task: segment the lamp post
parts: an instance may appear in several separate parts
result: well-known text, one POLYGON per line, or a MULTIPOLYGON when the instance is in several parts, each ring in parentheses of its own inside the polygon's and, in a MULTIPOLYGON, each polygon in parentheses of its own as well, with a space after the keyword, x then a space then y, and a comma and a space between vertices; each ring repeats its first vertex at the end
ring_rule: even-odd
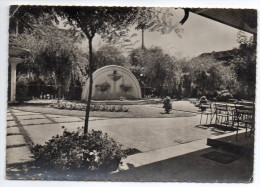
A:
POLYGON ((140 81, 143 88, 143 97, 145 97, 145 85, 143 80, 144 76, 141 72, 140 77, 140 81))

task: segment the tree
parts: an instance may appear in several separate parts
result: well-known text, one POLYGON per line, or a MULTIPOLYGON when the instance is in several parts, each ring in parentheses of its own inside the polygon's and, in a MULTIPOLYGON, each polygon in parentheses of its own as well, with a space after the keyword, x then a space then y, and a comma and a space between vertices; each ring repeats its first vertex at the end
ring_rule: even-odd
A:
POLYGON ((82 7, 84 6, 78 7, 65 7, 59 6, 54 8, 55 12, 61 17, 67 20, 70 25, 80 29, 84 33, 88 40, 89 48, 89 71, 88 75, 90 83, 89 86, 88 100, 87 103, 85 119, 84 130, 84 134, 86 134, 88 130, 88 126, 90 107, 92 93, 93 79, 94 64, 93 63, 93 56, 92 41, 96 34, 100 34, 103 37, 107 37, 117 35, 116 30, 126 30, 128 25, 132 24, 136 17, 136 13, 139 11, 135 8, 127 7, 82 7))
POLYGON ((33 26, 38 23, 41 22, 47 25, 53 25, 53 19, 57 22, 56 18, 51 13, 50 15, 52 8, 49 6, 43 6, 17 5, 11 5, 9 9, 9 33, 12 34, 21 34, 26 30, 32 30, 36 27, 33 26), (42 17, 43 15, 45 19, 38 19, 42 17))
MULTIPOLYGON (((179 27, 179 23, 175 23, 171 20, 174 20, 172 19, 174 15, 172 11, 174 9, 170 8, 158 8, 140 7, 138 13, 138 18, 136 22, 136 29, 142 31, 142 43, 141 48, 143 49, 145 48, 144 43, 144 31, 147 30, 152 32, 156 31, 161 33, 164 34, 168 34, 173 31, 180 37, 183 30, 179 27)), ((185 14, 186 16, 186 11, 185 14)))
POLYGON ((77 50, 75 39, 73 35, 75 33, 68 30, 58 29, 57 27, 50 25, 43 24, 39 19, 45 19, 43 18, 39 18, 38 17, 38 22, 42 24, 33 25, 34 29, 30 31, 26 30, 22 34, 16 35, 11 37, 15 42, 17 46, 28 49, 32 52, 28 60, 20 66, 24 67, 19 69, 20 73, 26 73, 31 72, 36 76, 36 81, 40 79, 47 84, 54 84, 58 91, 58 99, 60 98, 61 92, 61 84, 64 92, 68 92, 70 84, 72 67, 73 63, 77 60, 75 55, 77 50))
POLYGON ((146 49, 144 50, 140 48, 132 51, 129 56, 130 60, 130 64, 132 65, 131 70, 136 77, 140 80, 146 85, 151 87, 155 89, 155 94, 159 96, 163 96, 163 89, 171 87, 171 85, 173 85, 175 81, 175 71, 176 65, 175 67, 174 61, 175 59, 164 53, 162 49, 157 47, 153 47, 153 48, 146 49), (142 73, 142 79, 140 76, 142 73))
POLYGON ((78 50, 74 50, 74 54, 76 58, 73 64, 72 65, 72 86, 78 86, 82 88, 86 82, 87 78, 88 71, 89 69, 88 54, 87 54, 79 48, 76 47, 74 48, 78 50))
MULTIPOLYGON (((184 29, 180 28, 180 24, 184 23, 185 21, 180 23, 173 21, 174 16, 173 9, 171 8, 165 8, 143 7, 138 7, 137 9, 136 18, 133 24, 136 30, 141 30, 142 33, 141 38, 141 48, 145 50, 144 37, 144 33, 145 31, 154 32, 154 31, 159 32, 162 34, 168 34, 172 32, 173 30, 180 38, 183 31, 183 30, 184 29)), ((115 33, 109 37, 108 36, 109 40, 107 40, 110 44, 114 45, 119 44, 128 51, 132 51, 134 47, 139 41, 139 40, 134 41, 133 43, 131 39, 137 36, 139 36, 135 33, 129 36, 127 32, 121 31, 117 33, 115 33), (115 41, 115 36, 119 35, 120 33, 120 40, 116 39, 115 41)), ((186 14, 187 10, 186 12, 185 10, 185 16, 186 14)))
POLYGON ((44 34, 40 37, 42 37, 38 44, 39 48, 39 53, 37 57, 37 61, 39 62, 39 67, 44 70, 46 75, 47 74, 50 76, 54 76, 54 83, 58 91, 58 100, 61 96, 62 88, 64 93, 68 91, 70 85, 72 65, 75 60, 74 49, 75 44, 74 39, 67 30, 62 30, 50 27, 45 25, 43 29, 42 27, 40 31, 44 31, 44 34))
POLYGON ((224 89, 232 90, 232 87, 236 85, 235 83, 236 81, 236 76, 234 72, 230 67, 226 66, 224 62, 220 62, 216 60, 211 57, 197 57, 190 60, 188 68, 189 68, 191 78, 193 86, 193 88, 197 90, 197 96, 205 95, 212 96, 213 96, 215 91, 219 90, 224 89))
POLYGON ((117 48, 113 46, 109 45, 103 45, 105 46, 101 46, 98 50, 93 53, 94 65, 94 70, 95 70, 102 67, 109 65, 117 65, 124 66, 126 63, 126 58, 123 56, 121 51, 117 48))
POLYGON ((231 68, 233 68, 237 75, 237 80, 242 84, 245 89, 246 96, 249 100, 255 98, 255 94, 256 74, 256 40, 245 35, 245 33, 241 31, 239 31, 237 35, 238 41, 240 45, 237 49, 233 50, 235 51, 234 59, 233 59, 230 64, 231 68))

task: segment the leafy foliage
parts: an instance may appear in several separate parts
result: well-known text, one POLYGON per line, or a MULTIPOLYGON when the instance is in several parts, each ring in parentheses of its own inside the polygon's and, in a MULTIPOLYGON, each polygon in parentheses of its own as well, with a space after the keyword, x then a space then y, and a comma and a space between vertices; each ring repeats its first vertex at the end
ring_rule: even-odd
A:
POLYGON ((230 63, 230 67, 233 68, 237 75, 237 79, 240 83, 242 85, 241 88, 243 90, 239 90, 240 94, 238 94, 238 97, 245 97, 249 99, 251 99, 255 98, 255 94, 256 74, 256 39, 254 42, 253 37, 249 38, 241 31, 239 32, 238 33, 238 41, 240 44, 239 48, 235 49, 234 52, 234 58, 230 63))
POLYGON ((192 59, 188 61, 184 61, 180 66, 183 72, 181 79, 182 79, 182 84, 185 89, 190 90, 191 96, 193 97, 205 95, 208 97, 213 97, 216 93, 217 90, 227 89, 231 90, 235 89, 238 84, 237 81, 237 77, 234 71, 228 66, 227 66, 222 62, 218 61, 211 57, 198 57, 192 59))
POLYGON ((174 68, 175 70, 174 61, 175 59, 170 57, 169 55, 164 53, 161 48, 155 47, 147 49, 144 50, 142 49, 136 49, 131 52, 130 57, 130 64, 132 65, 131 70, 134 75, 141 81, 143 85, 150 86, 156 89, 155 90, 156 95, 161 95, 164 87, 167 87, 167 85, 171 84, 174 78, 174 68))
POLYGON ((16 35, 11 35, 11 42, 16 44, 18 46, 30 50, 31 54, 25 63, 21 64, 18 74, 28 74, 28 72, 33 73, 31 78, 37 82, 42 81, 46 84, 56 85, 56 87, 59 85, 63 85, 64 91, 68 91, 71 82, 72 68, 74 73, 79 66, 79 60, 82 60, 82 55, 76 45, 77 43, 73 35, 74 33, 69 30, 63 30, 53 26, 46 25, 41 23, 42 24, 35 25, 35 29, 31 31, 26 31, 22 34, 16 35))
POLYGON ((127 60, 126 59, 122 54, 122 52, 117 48, 110 45, 103 45, 105 46, 101 46, 98 50, 94 52, 93 56, 94 62, 94 68, 95 70, 108 65, 118 65, 123 66, 125 65, 127 60))
MULTIPOLYGON (((65 19, 69 21, 68 25, 69 24, 77 28, 81 29, 88 39, 92 39, 95 35, 95 34, 99 34, 103 37, 111 37, 119 35, 116 31, 126 29, 131 24, 134 19, 136 15, 137 9, 130 7, 87 7, 81 6, 77 7, 75 6, 71 7, 67 6, 61 7, 63 6, 58 6, 54 8, 55 12, 60 16, 65 19)), ((120 33, 123 34, 123 32, 120 33)))
POLYGON ((52 20, 58 21, 52 13, 51 15, 52 9, 50 6, 41 6, 21 5, 11 5, 9 11, 9 17, 10 21, 9 28, 9 33, 12 34, 20 34, 27 30, 31 31, 35 29, 35 24, 43 23, 47 25, 53 25, 54 23, 52 20), (44 19, 40 18, 44 17, 44 19))
POLYGON ((81 127, 76 131, 70 132, 65 128, 61 136, 57 135, 55 136, 43 145, 35 145, 32 150, 35 159, 39 162, 46 166, 64 170, 76 169, 97 170, 101 170, 112 171, 116 170, 120 163, 121 159, 126 157, 125 153, 122 150, 122 145, 119 144, 107 135, 106 133, 104 134, 100 131, 95 131, 93 130, 85 135, 81 127))
POLYGON ((228 102, 228 100, 233 98, 233 95, 227 90, 222 90, 217 92, 217 97, 216 97, 218 101, 224 102, 228 102))
POLYGON ((180 38, 183 31, 180 27, 178 23, 174 23, 172 17, 173 19, 174 13, 171 11, 174 9, 170 8, 160 8, 140 7, 138 12, 137 15, 137 24, 136 29, 146 29, 152 32, 156 31, 161 33, 164 34, 168 34, 173 31, 174 31, 180 38))

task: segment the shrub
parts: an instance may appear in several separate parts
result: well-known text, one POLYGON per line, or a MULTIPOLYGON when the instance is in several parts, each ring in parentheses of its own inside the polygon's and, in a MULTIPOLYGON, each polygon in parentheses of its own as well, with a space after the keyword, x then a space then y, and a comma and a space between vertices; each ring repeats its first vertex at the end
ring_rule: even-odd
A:
POLYGON ((115 110, 116 112, 120 112, 124 111, 123 107, 124 106, 120 105, 116 107, 115 110))
POLYGON ((163 108, 164 108, 166 113, 168 114, 172 108, 171 98, 167 96, 163 101, 163 108))
POLYGON ((105 111, 106 109, 104 105, 100 105, 100 111, 105 111))
POLYGON ((32 150, 33 156, 36 160, 45 166, 49 167, 63 170, 78 169, 85 169, 91 171, 95 170, 99 170, 111 172, 117 169, 120 163, 121 159, 126 157, 125 152, 121 149, 122 145, 121 145, 108 136, 106 133, 104 134, 100 131, 95 131, 93 130, 85 135, 83 133, 83 128, 78 128, 78 131, 69 132, 65 128, 61 136, 57 135, 55 136, 43 145, 35 145, 32 150))
POLYGON ((218 96, 217 94, 217 100, 223 102, 227 102, 228 100, 233 98, 233 96, 230 92, 226 90, 221 90, 223 91, 219 91, 217 92, 218 96))
POLYGON ((111 106, 109 109, 110 112, 114 112, 115 110, 115 106, 111 106))
POLYGON ((129 112, 129 108, 124 108, 123 111, 125 112, 129 112))

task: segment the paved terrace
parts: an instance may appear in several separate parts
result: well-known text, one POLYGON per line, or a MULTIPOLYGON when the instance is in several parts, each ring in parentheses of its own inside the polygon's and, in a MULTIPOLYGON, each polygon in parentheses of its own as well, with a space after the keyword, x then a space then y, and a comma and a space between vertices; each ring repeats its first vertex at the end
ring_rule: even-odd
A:
MULTIPOLYGON (((115 180, 139 180, 151 181, 155 180, 164 181, 184 181, 187 179, 194 181, 198 176, 196 172, 200 172, 204 173, 206 182, 217 178, 208 177, 217 172, 219 180, 237 180, 233 182, 244 181, 248 181, 251 177, 251 172, 252 166, 248 158, 242 157, 228 165, 218 163, 200 156, 202 153, 209 152, 213 149, 206 145, 206 139, 209 137, 223 136, 223 132, 218 132, 211 129, 204 129, 196 127, 199 123, 200 115, 196 115, 194 106, 187 102, 178 112, 187 113, 187 109, 191 108, 192 115, 185 117, 163 118, 114 118, 90 117, 90 122, 89 129, 101 130, 117 141, 124 145, 124 149, 133 148, 137 149, 139 153, 130 156, 124 160, 124 164, 120 170, 124 170, 113 175, 115 180), (221 175, 221 172, 227 169, 227 176, 221 175), (195 173, 194 177, 185 175, 195 173), (179 175, 187 169, 186 173, 179 175), (236 172, 232 171, 235 166, 236 172)), ((35 107, 29 111, 30 107, 26 107, 26 111, 12 107, 7 112, 7 164, 13 164, 31 161, 31 154, 26 142, 31 141, 37 144, 43 144, 53 136, 63 133, 62 126, 64 126, 69 130, 75 130, 79 127, 82 127, 84 123, 84 117, 80 115, 76 116, 63 115, 60 113, 56 114, 47 110, 38 113, 35 107), (21 123, 15 123, 15 118, 21 123), (27 134, 27 136, 22 135, 27 134)), ((158 105, 150 105, 146 108, 158 107, 158 105)), ((232 132, 224 132, 228 134, 232 132)))

